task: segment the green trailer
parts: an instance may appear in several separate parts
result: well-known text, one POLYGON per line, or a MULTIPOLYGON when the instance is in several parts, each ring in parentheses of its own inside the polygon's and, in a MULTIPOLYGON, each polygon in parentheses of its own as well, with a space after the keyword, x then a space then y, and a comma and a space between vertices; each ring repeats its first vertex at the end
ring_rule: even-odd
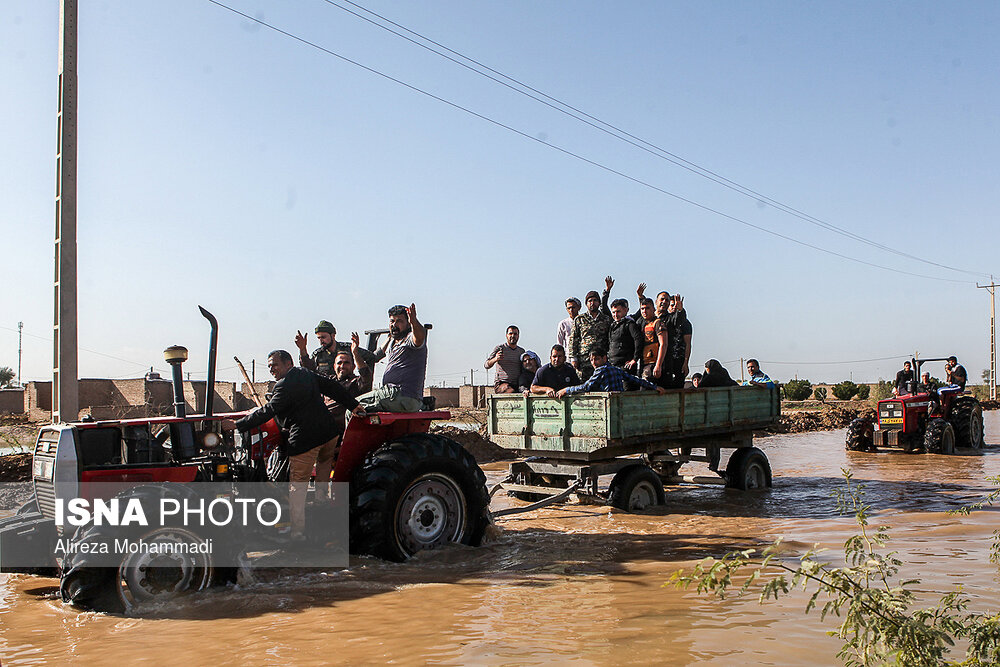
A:
POLYGON ((491 441, 526 458, 511 465, 510 474, 503 487, 520 499, 535 500, 557 493, 567 495, 570 488, 581 499, 599 500, 624 509, 636 509, 665 502, 664 485, 684 482, 721 484, 741 490, 771 486, 771 470, 765 454, 753 445, 753 432, 774 423, 780 415, 779 387, 735 387, 669 391, 662 395, 650 391, 578 394, 561 399, 513 394, 488 396, 488 430, 491 441), (707 462, 714 476, 681 475, 681 466, 692 461, 707 462), (724 471, 719 469, 722 449, 735 449, 724 471), (614 475, 606 492, 599 484, 599 477, 614 475))

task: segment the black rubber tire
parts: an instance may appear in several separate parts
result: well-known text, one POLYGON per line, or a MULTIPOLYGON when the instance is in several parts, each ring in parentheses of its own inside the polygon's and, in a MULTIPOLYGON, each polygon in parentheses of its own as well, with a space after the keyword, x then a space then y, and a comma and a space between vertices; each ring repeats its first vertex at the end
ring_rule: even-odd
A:
POLYGON ((973 396, 964 396, 956 399, 951 408, 949 420, 954 429, 956 447, 980 449, 984 446, 984 429, 982 408, 978 401, 973 396))
POLYGON ((846 432, 845 443, 845 448, 849 451, 875 451, 873 435, 873 424, 871 419, 860 417, 853 420, 849 425, 846 432))
POLYGON ((401 563, 419 550, 436 548, 452 542, 478 547, 490 522, 489 501, 485 476, 472 455, 458 443, 442 436, 424 433, 405 435, 373 452, 354 473, 351 486, 350 513, 351 553, 370 555, 401 563), (411 531, 415 523, 430 533, 420 536, 411 531), (410 520, 403 521, 410 503, 410 520))
POLYGON ((726 474, 726 487, 741 490, 752 490, 772 487, 772 472, 766 456, 761 450, 755 447, 737 448, 731 456, 727 465, 726 474))
MULTIPOLYGON (((95 555, 84 552, 76 552, 71 546, 78 542, 113 542, 115 538, 147 539, 164 528, 158 527, 135 527, 134 531, 123 533, 124 528, 91 524, 77 528, 69 541, 68 552, 63 561, 60 577, 60 593, 63 601, 85 610, 112 613, 127 613, 131 607, 126 574, 122 569, 127 561, 123 560, 119 567, 109 567, 105 565, 94 565, 95 555)), ((143 504, 145 516, 155 516, 161 498, 184 496, 183 486, 149 485, 120 495, 120 497, 139 498, 143 504)), ((181 593, 194 592, 232 579, 232 568, 215 570, 212 556, 207 556, 207 568, 194 586, 181 593)), ((173 595, 164 595, 164 600, 173 595)))
POLYGON ((924 451, 930 453, 948 455, 954 454, 956 441, 955 430, 951 423, 941 418, 937 418, 930 421, 926 429, 924 437, 924 451))
POLYGON ((612 480, 609 488, 608 505, 628 512, 637 511, 665 504, 665 494, 662 479, 653 469, 645 465, 634 465, 618 471, 612 480))

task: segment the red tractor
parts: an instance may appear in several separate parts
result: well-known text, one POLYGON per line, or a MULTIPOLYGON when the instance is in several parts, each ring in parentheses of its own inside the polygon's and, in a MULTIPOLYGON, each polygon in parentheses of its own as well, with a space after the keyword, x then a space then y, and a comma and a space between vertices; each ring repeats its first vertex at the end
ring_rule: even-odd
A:
MULTIPOLYGON (((124 556, 115 568, 95 564, 86 553, 69 548, 57 559, 53 544, 62 539, 70 545, 94 538, 103 526, 60 527, 54 522, 57 502, 81 496, 90 482, 114 482, 128 486, 130 495, 182 491, 183 482, 272 482, 280 486, 283 436, 274 420, 248 433, 223 432, 220 421, 246 413, 213 414, 210 393, 205 399, 205 414, 186 416, 180 369, 187 356, 185 348, 171 347, 164 354, 172 366, 175 416, 52 424, 41 429, 35 445, 32 469, 33 497, 12 517, 0 521, 0 571, 16 571, 3 565, 4 555, 34 553, 42 566, 20 570, 41 572, 53 567, 60 577, 62 599, 78 606, 99 611, 122 612, 143 601, 164 598, 234 580, 235 568, 213 565, 211 556, 177 561, 176 566, 156 568, 154 577, 141 556, 124 556)), ((401 562, 419 551, 453 543, 479 545, 490 521, 485 476, 473 457, 457 442, 428 432, 431 421, 451 418, 449 412, 428 410, 414 413, 374 413, 350 419, 331 480, 349 483, 350 551, 401 562)), ((214 387, 217 323, 212 314, 200 309, 212 326, 207 391, 214 387)), ((138 536, 150 542, 156 534, 138 536)), ((152 533, 169 529, 151 526, 152 533)))
MULTIPOLYGON (((861 417, 854 420, 847 429, 845 447, 853 451, 874 451, 887 447, 900 448, 909 453, 924 452, 954 455, 956 447, 978 449, 983 448, 983 420, 982 409, 976 398, 961 391, 945 391, 940 393, 916 381, 908 381, 897 397, 879 400, 876 418, 861 417)), ((930 362, 944 362, 946 358, 915 359, 911 362, 915 379, 921 377, 921 365, 930 362)))

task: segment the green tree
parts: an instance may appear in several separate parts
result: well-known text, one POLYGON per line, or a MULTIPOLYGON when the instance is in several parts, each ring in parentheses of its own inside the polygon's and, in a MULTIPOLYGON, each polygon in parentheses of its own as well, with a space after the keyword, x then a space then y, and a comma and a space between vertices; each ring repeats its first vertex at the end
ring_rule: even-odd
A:
POLYGON ((875 386, 871 393, 871 399, 875 402, 888 398, 892 395, 892 389, 894 385, 892 382, 880 379, 875 386))
POLYGON ((796 401, 801 401, 806 399, 812 394, 810 380, 796 380, 790 380, 782 386, 784 396, 787 400, 796 401))
POLYGON ((827 389, 823 387, 819 387, 814 390, 813 395, 815 399, 825 404, 825 400, 827 399, 827 389))
MULTIPOLYGON (((964 665, 996 665, 1000 659, 1000 614, 969 612, 971 598, 959 589, 942 595, 934 606, 926 608, 923 594, 919 602, 916 597, 920 581, 902 574, 903 563, 895 552, 885 550, 889 538, 886 526, 869 527, 870 505, 863 503, 864 486, 852 483, 851 471, 845 469, 846 489, 836 490, 838 511, 854 513, 860 531, 844 543, 844 567, 835 566, 817 550, 810 550, 795 559, 782 549, 780 539, 762 551, 757 559, 753 549, 730 552, 720 559, 708 558, 696 565, 691 575, 677 570, 666 584, 684 588, 694 585, 700 593, 707 592, 723 598, 733 589, 738 596, 759 588, 758 600, 761 604, 799 589, 809 594, 805 614, 819 607, 822 620, 836 615, 840 624, 828 633, 843 641, 837 657, 850 666, 882 665, 933 666, 944 664, 958 641, 966 642, 964 665)), ((1000 491, 994 491, 984 503, 992 502, 1000 491)), ((996 562, 997 544, 993 543, 993 558, 996 562)))
POLYGON ((867 384, 859 384, 857 391, 857 398, 861 400, 866 400, 869 398, 871 387, 867 384))
POLYGON ((835 397, 840 400, 850 400, 858 391, 858 385, 849 380, 838 383, 832 387, 832 391, 835 397))
POLYGON ((10 386, 15 376, 13 370, 9 367, 0 367, 0 388, 5 388, 10 386))

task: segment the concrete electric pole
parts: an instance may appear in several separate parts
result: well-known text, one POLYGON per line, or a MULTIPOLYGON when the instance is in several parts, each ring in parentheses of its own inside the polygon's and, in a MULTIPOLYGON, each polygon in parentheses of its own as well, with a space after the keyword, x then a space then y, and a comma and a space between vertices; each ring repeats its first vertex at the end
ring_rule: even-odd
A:
POLYGON ((77 180, 77 0, 61 0, 60 7, 59 88, 57 122, 58 144, 56 160, 55 231, 54 332, 52 400, 52 418, 54 422, 77 420, 79 412, 77 330, 77 243, 76 220, 77 180))
POLYGON ((990 338, 990 367, 989 394, 990 400, 996 400, 997 373, 996 364, 996 359, 995 296, 995 292, 996 284, 991 274, 991 280, 989 285, 979 285, 977 282, 977 288, 988 289, 991 297, 990 338))

